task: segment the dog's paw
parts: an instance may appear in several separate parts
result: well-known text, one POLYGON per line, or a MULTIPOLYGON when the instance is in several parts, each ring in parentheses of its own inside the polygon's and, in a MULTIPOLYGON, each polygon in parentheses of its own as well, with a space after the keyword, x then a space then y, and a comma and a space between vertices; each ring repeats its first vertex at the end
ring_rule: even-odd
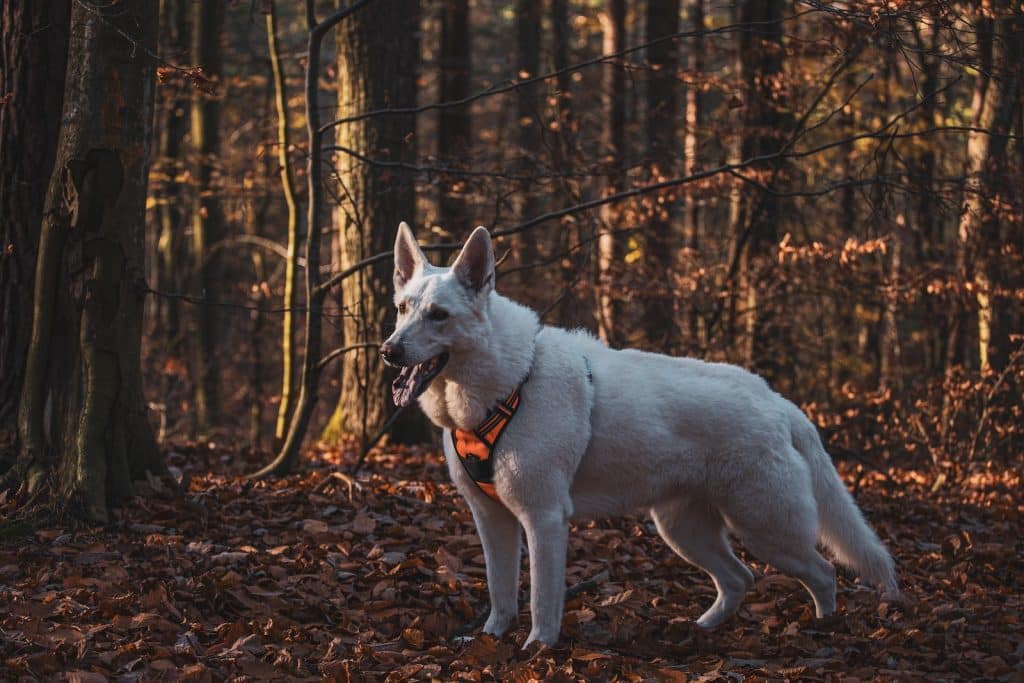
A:
POLYGON ((558 634, 557 632, 553 634, 543 632, 537 629, 532 629, 523 646, 522 650, 533 649, 529 646, 539 643, 548 647, 554 647, 558 639, 558 634))
POLYGON ((507 615, 495 612, 493 609, 482 629, 483 632, 498 638, 504 635, 515 622, 515 615, 507 615))

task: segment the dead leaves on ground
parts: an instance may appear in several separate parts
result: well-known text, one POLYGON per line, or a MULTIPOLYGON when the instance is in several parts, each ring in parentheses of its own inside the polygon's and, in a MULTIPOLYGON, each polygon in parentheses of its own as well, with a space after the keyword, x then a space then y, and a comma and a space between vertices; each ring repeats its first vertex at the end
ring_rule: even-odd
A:
POLYGON ((840 616, 818 622, 809 598, 796 581, 754 562, 758 580, 736 618, 714 633, 699 631, 691 623, 714 598, 711 581, 670 553, 644 518, 592 522, 573 530, 568 573, 570 586, 587 580, 589 589, 569 598, 559 647, 521 649, 530 620, 524 605, 517 630, 502 639, 454 637, 487 610, 484 558, 467 509, 451 488, 440 457, 420 450, 395 450, 381 457, 350 499, 348 484, 330 475, 342 467, 340 453, 312 454, 302 474, 280 481, 254 483, 232 476, 192 471, 189 455, 170 453, 170 464, 193 475, 187 499, 135 497, 108 529, 42 529, 20 544, 0 547, 0 661, 6 678, 106 681, 322 680, 590 680, 594 681, 1024 679, 1020 474, 980 472, 957 491, 930 493, 931 478, 914 471, 860 474, 859 501, 897 556, 906 600, 891 604, 847 579, 840 582, 840 616))

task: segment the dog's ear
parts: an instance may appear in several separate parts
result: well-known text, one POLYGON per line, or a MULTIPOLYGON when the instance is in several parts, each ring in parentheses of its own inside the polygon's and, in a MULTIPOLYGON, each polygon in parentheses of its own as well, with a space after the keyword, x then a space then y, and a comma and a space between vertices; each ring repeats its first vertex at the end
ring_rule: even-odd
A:
POLYGON ((408 224, 403 221, 398 228, 394 250, 394 273, 393 278, 396 291, 402 289, 423 266, 427 262, 425 256, 416 241, 408 224))
POLYGON ((495 260, 489 232, 484 226, 478 226, 470 236, 452 267, 453 272, 464 286, 476 293, 489 291, 494 288, 495 260))

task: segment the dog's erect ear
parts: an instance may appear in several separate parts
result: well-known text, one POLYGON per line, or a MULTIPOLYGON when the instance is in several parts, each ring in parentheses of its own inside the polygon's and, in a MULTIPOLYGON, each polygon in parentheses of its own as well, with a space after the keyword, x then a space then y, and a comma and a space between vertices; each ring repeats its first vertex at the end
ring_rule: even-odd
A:
POLYGON ((474 292, 488 291, 494 287, 494 278, 495 260, 489 232, 482 226, 478 226, 470 236, 452 267, 453 271, 464 286, 474 292))
POLYGON ((394 250, 394 273, 393 277, 395 289, 398 290, 404 287, 408 282, 427 261, 425 256, 416 241, 408 224, 403 221, 398 228, 394 250))

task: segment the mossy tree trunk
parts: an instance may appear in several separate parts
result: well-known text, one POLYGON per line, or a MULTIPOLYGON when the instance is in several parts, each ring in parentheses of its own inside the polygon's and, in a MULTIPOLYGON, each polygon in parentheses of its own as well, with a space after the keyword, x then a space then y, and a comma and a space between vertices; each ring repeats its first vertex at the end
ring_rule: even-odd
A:
POLYGON ((106 522, 109 506, 130 493, 130 481, 162 468, 147 416, 140 369, 141 328, 145 285, 143 280, 145 205, 153 108, 157 1, 145 0, 115 5, 82 0, 73 4, 61 133, 45 206, 35 280, 32 330, 19 413, 19 434, 23 452, 9 482, 25 486, 31 492, 50 481, 53 502, 69 506, 93 522, 106 522))
MULTIPOLYGON (((356 13, 339 27, 336 39, 338 55, 338 118, 380 109, 409 107, 415 105, 418 43, 419 0, 396 0, 374 6, 370 11, 356 13)), ((344 157, 338 162, 338 204, 335 215, 341 249, 340 264, 342 270, 393 246, 399 221, 414 221, 414 178, 394 168, 383 168, 344 157)), ((380 429, 389 411, 390 399, 384 367, 374 346, 345 354, 342 360, 342 385, 339 401, 322 437, 325 441, 336 443, 344 435, 372 435, 380 429)), ((344 345, 373 344, 383 339, 386 324, 393 319, 391 262, 380 262, 344 282, 341 297, 344 345)), ((411 162, 415 154, 415 118, 410 115, 385 115, 342 124, 336 128, 336 144, 373 159, 411 162)), ((407 441, 427 435, 418 419, 396 429, 393 435, 407 441)))
MULTIPOLYGON (((0 450, 14 442, 8 438, 14 430, 32 319, 32 293, 40 226, 48 183, 53 167, 60 127, 71 3, 64 1, 14 0, 0 3, 0 174, 0 450)), ((0 472, 12 463, 8 457, 0 457, 0 472)), ((0 456, 14 455, 14 448, 0 456)))

